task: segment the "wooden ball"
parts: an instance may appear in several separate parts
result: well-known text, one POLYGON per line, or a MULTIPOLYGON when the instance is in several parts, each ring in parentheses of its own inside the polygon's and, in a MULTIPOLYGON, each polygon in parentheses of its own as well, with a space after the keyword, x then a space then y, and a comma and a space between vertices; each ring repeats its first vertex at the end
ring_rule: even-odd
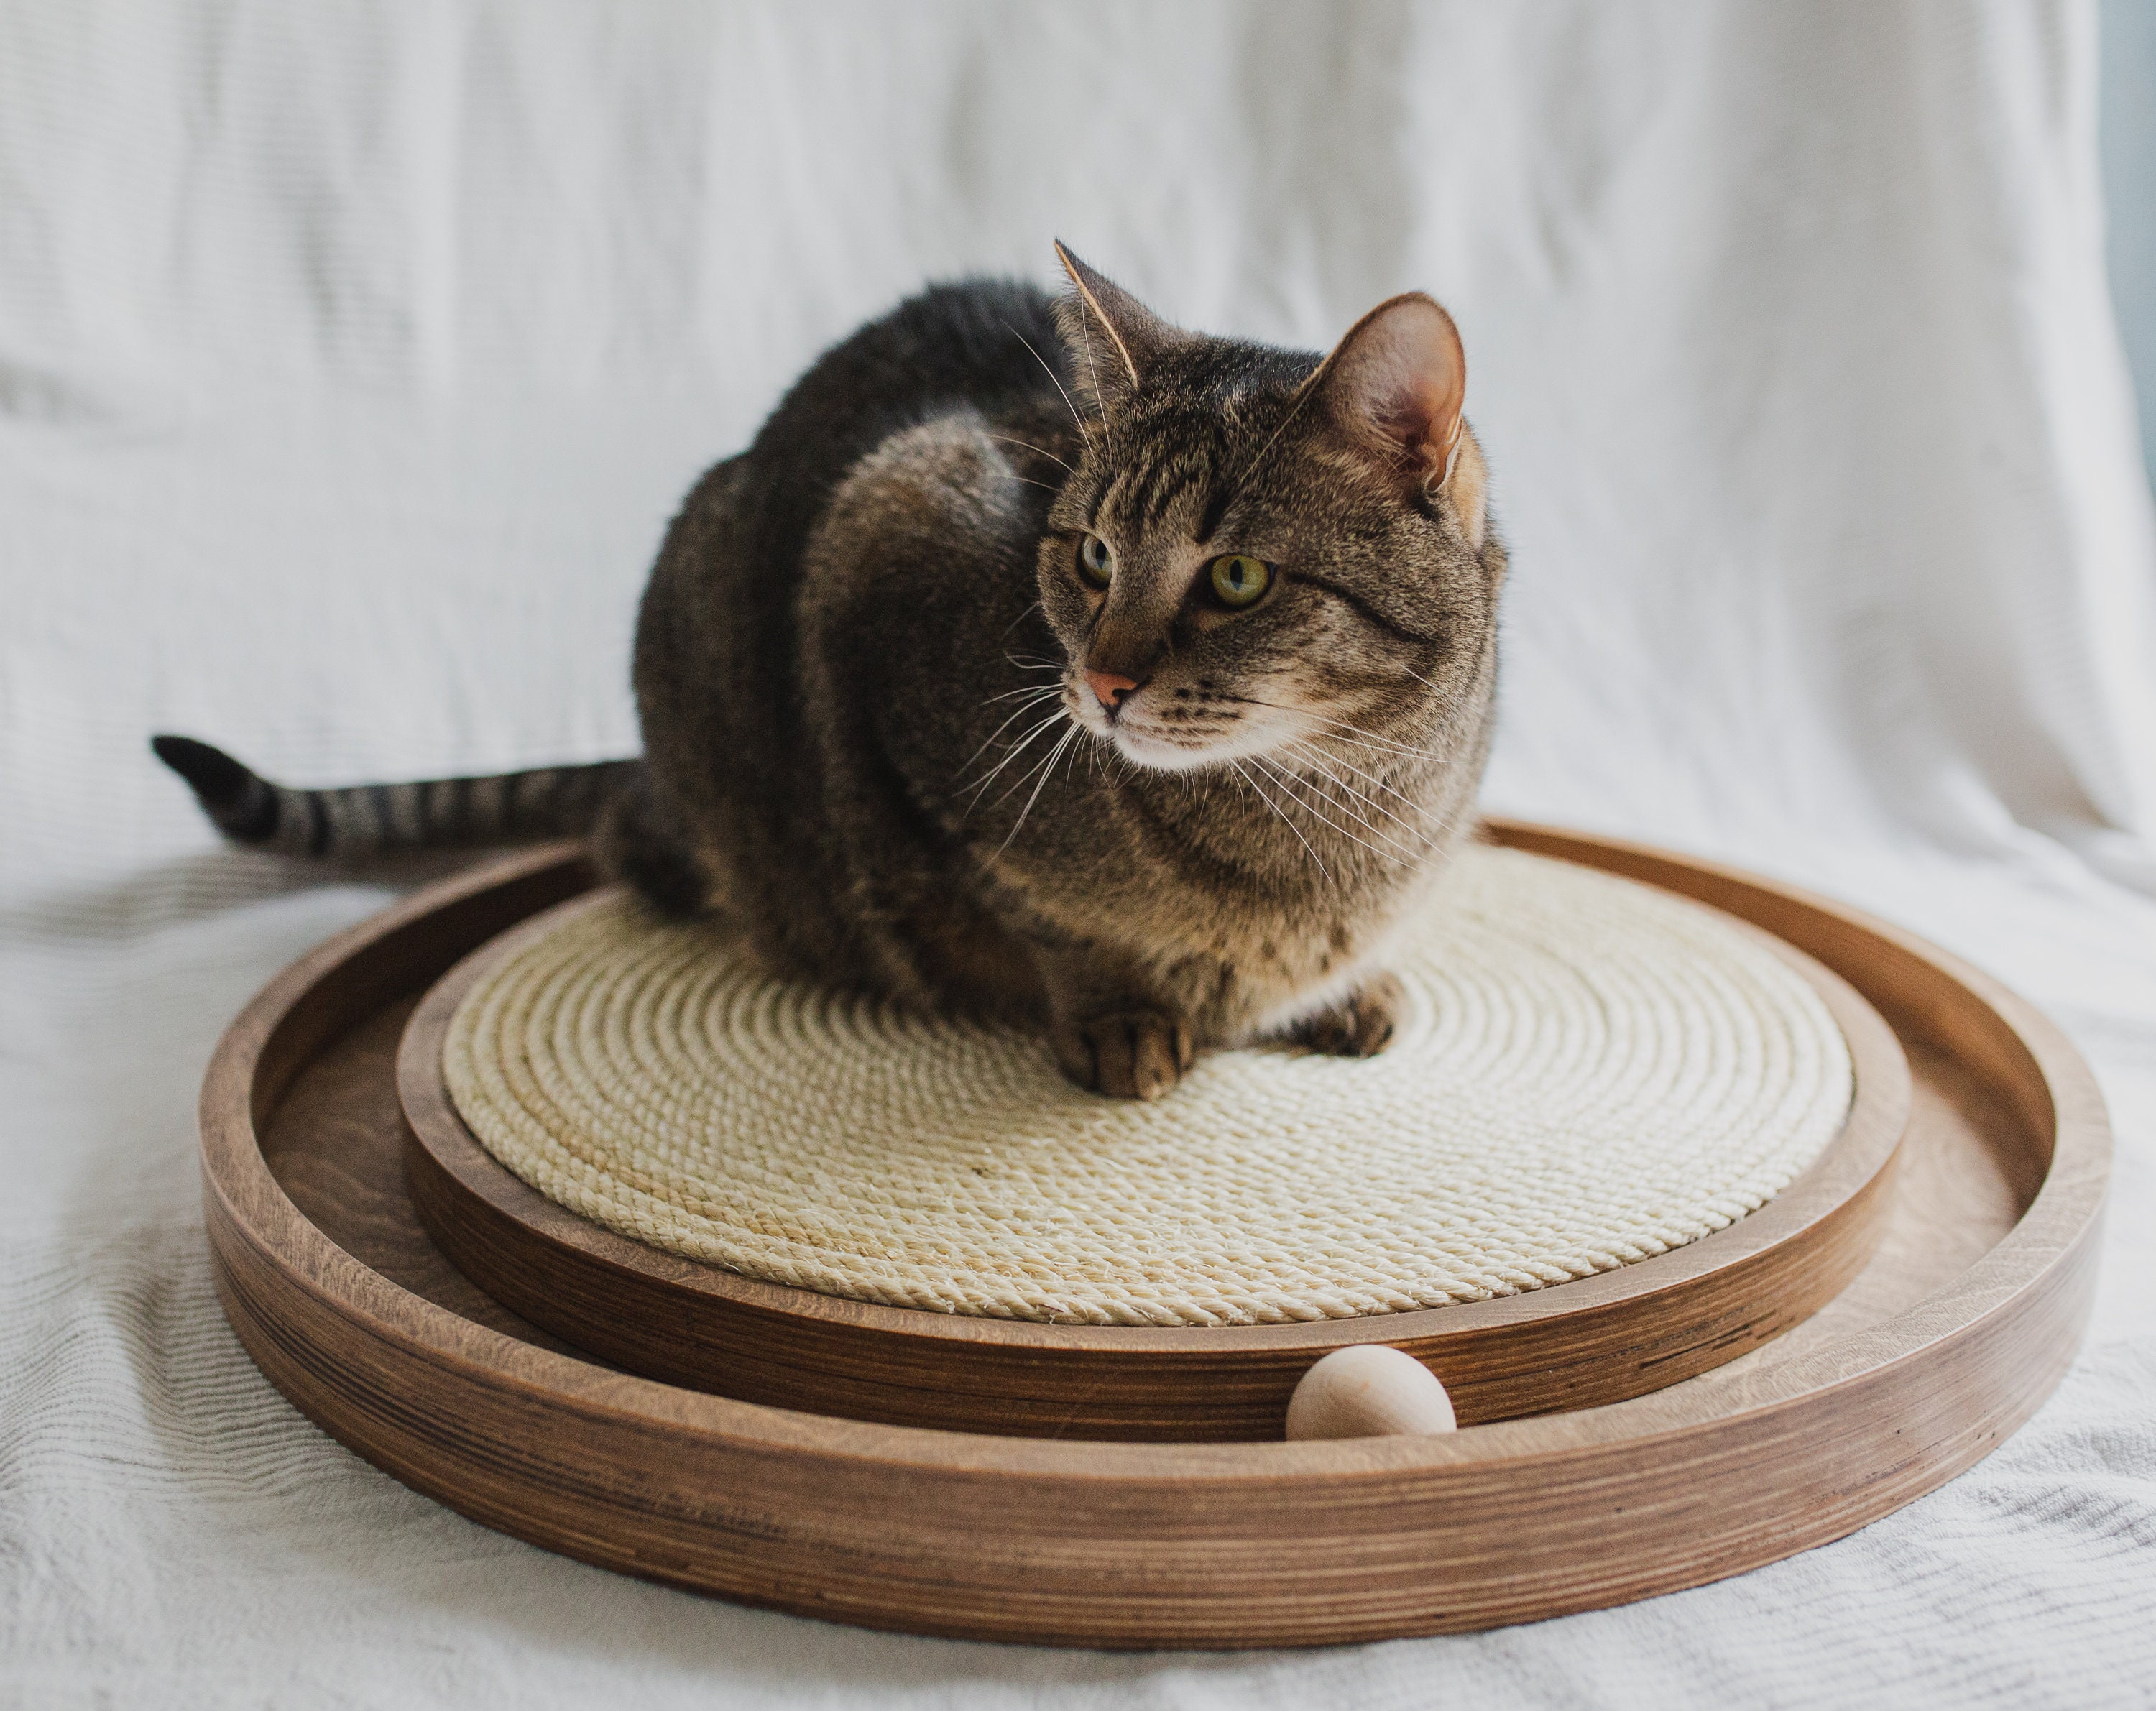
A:
POLYGON ((1398 1349, 1379 1344, 1359 1344, 1337 1349, 1313 1363, 1298 1383, 1287 1410, 1286 1436, 1290 1441, 1400 1435, 1426 1436, 1454 1431, 1457 1424, 1445 1385, 1423 1364, 1398 1349))

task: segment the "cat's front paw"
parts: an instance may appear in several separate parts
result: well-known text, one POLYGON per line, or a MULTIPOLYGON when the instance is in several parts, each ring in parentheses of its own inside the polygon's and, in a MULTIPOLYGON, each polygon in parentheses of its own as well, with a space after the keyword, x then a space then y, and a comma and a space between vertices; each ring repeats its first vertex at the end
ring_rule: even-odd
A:
POLYGON ((1062 1071, 1077 1085, 1112 1097, 1152 1100, 1174 1088, 1194 1059, 1194 1042, 1188 1026, 1173 1017, 1152 1010, 1127 1010, 1106 1014, 1059 1027, 1055 1041, 1062 1071))
POLYGON ((1336 1005, 1302 1021, 1295 1030, 1294 1039, 1316 1051, 1336 1056, 1364 1057, 1383 1051, 1392 1040, 1407 1006, 1404 990, 1398 978, 1384 972, 1336 1005))

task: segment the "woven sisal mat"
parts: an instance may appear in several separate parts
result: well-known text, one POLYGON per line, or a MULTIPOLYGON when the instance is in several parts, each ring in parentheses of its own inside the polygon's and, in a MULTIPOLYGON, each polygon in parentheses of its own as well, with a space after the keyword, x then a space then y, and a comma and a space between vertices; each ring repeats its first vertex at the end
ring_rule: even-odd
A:
POLYGON ((1616 1267, 1724 1228, 1787 1185, 1840 1130, 1852 1094, 1847 1048, 1817 994, 1784 962, 1714 913, 1644 886, 1563 863, 1479 846, 1466 850, 1398 962, 1414 1010, 1386 1054, 1359 1062, 1270 1050, 1205 1055, 1176 1092, 1150 1105, 1107 1100, 1068 1087, 1042 1042, 1000 1030, 934 1022, 755 974, 711 927, 662 922, 629 900, 608 901, 522 950, 473 989, 452 1019, 444 1064, 454 1103, 481 1143, 515 1174, 562 1205, 633 1238, 769 1281, 896 1306, 1065 1323, 1215 1326, 1380 1313, 1517 1292, 1616 1267))

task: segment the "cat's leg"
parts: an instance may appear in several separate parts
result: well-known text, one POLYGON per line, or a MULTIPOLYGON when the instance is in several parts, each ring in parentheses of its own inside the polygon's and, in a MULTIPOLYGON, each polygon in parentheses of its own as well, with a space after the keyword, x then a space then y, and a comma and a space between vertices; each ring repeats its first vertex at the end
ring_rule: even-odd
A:
POLYGON ((1320 1052, 1344 1056, 1370 1056, 1383 1051, 1391 1041, 1406 1008, 1405 991, 1397 977, 1389 973, 1379 973, 1345 999, 1298 1024, 1289 1037, 1320 1052))
POLYGON ((1035 943, 1049 1006, 1050 1037, 1060 1068, 1074 1084, 1111 1097, 1153 1100, 1174 1088, 1194 1060, 1197 1038, 1189 1020, 1134 977, 1081 953, 1049 951, 1035 943))
POLYGON ((1194 1059, 1194 1040, 1189 1025, 1158 1010, 1124 1008, 1058 1021, 1052 1033, 1059 1062, 1067 1077, 1080 1086, 1108 1096, 1152 1100, 1173 1089, 1194 1059))
POLYGON ((675 816, 666 811, 646 770, 641 767, 608 803, 597 828, 595 840, 601 866, 611 876, 630 884, 663 911, 679 915, 695 915, 706 910, 712 902, 711 875, 696 857, 689 837, 675 816))

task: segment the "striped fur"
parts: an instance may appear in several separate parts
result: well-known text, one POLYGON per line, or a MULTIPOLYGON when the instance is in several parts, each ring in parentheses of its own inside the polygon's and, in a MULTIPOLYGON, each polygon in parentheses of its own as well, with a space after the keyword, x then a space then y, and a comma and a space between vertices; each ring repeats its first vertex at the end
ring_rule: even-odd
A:
POLYGON ((531 769, 507 774, 299 790, 263 778, 237 759, 213 746, 182 736, 160 735, 151 740, 157 756, 187 781, 210 820, 234 842, 297 856, 346 860, 398 850, 495 845, 590 834, 613 798, 636 778, 643 763, 628 760, 531 769))
POLYGON ((1494 717, 1504 546, 1489 522, 1483 461, 1462 416, 1466 362, 1450 316, 1419 293, 1379 304, 1322 357, 1177 329, 1065 252, 1072 291, 1060 301, 1029 285, 976 280, 932 288, 828 351, 797 383, 746 450, 708 470, 673 521, 641 605, 634 666, 645 758, 484 778, 308 792, 280 789, 217 750, 178 737, 156 740, 219 825, 240 841, 322 856, 591 832, 602 867, 665 909, 732 919, 772 970, 935 1010, 1040 1026, 1074 1082, 1119 1097, 1156 1097, 1174 1086, 1199 1048, 1279 1037, 1354 1056, 1384 1049, 1403 999, 1388 951, 1470 822, 1494 717), (1232 603, 1209 578, 1232 557, 1264 567, 1259 593, 1232 603), (1111 557, 1106 575, 1086 573, 1088 542, 1111 557))

